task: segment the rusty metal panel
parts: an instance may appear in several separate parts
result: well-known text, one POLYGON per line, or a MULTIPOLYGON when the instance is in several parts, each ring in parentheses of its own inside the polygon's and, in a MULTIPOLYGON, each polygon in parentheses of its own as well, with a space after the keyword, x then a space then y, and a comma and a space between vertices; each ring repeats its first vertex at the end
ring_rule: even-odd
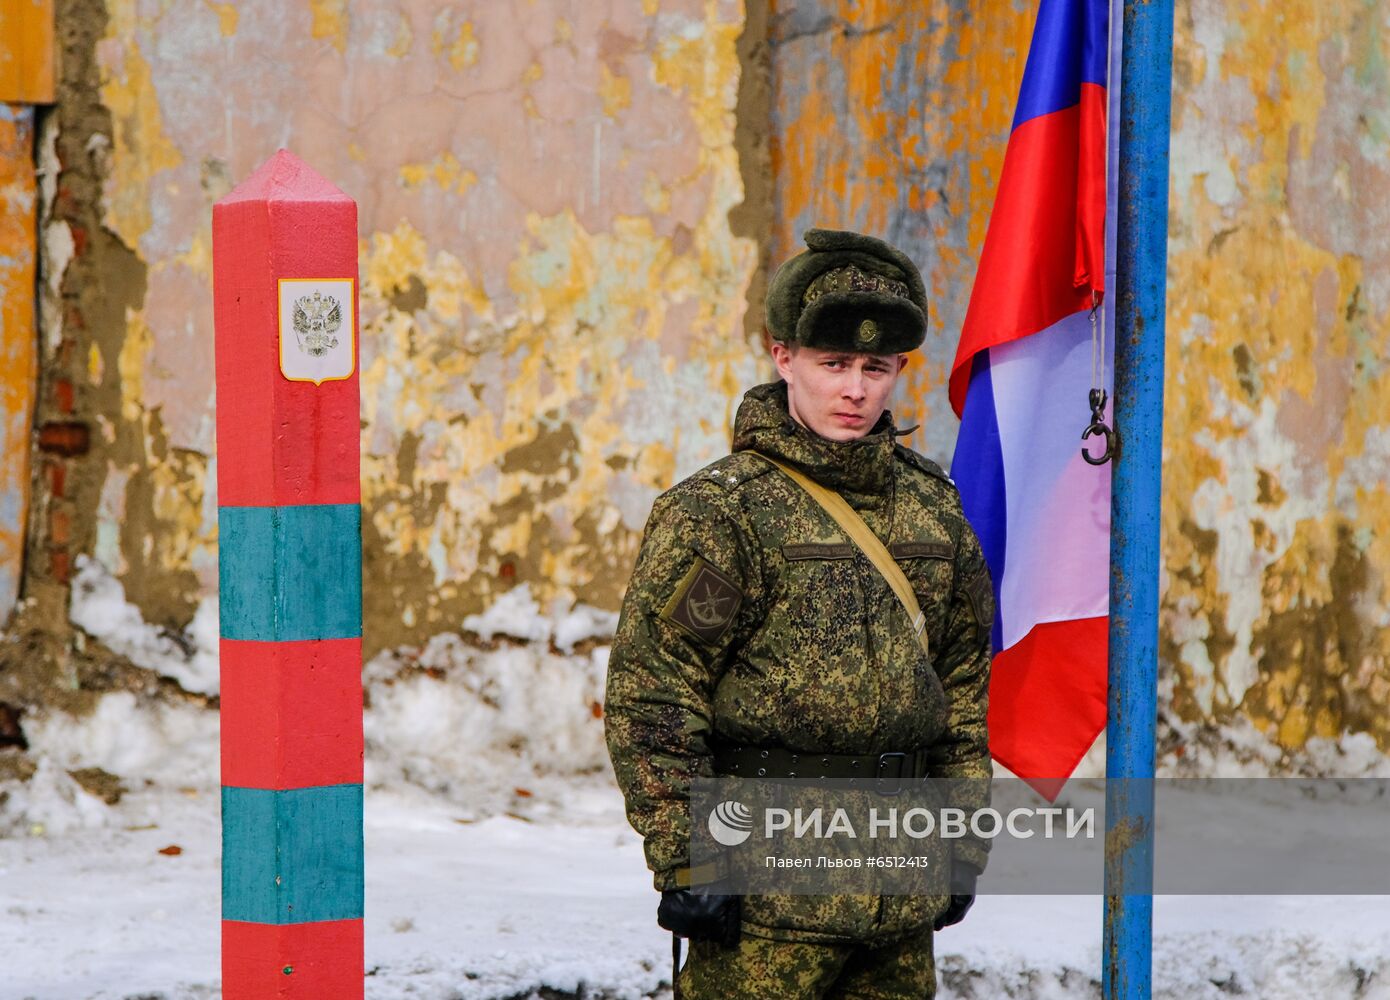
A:
POLYGON ((36 365, 35 290, 36 219, 32 108, 0 103, 0 625, 8 618, 18 596, 29 498, 29 472, 36 365))
POLYGON ((0 0, 0 102, 44 104, 54 100, 55 77, 54 9, 53 0, 0 0))

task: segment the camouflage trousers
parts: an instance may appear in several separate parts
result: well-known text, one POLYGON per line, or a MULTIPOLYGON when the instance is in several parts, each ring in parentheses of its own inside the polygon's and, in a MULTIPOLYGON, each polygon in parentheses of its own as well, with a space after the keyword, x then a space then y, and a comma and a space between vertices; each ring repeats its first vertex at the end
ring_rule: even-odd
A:
POLYGON ((679 974, 679 1000, 930 1000, 937 993, 931 929, 886 945, 831 945, 769 940, 744 934, 736 947, 726 948, 711 942, 689 942, 689 956, 679 974))

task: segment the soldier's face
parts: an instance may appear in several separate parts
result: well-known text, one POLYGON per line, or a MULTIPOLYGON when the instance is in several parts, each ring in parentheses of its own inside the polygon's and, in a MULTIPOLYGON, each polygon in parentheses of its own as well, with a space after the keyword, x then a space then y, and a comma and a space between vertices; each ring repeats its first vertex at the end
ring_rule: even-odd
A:
POLYGON ((821 350, 803 347, 792 348, 774 341, 772 351, 779 375, 787 382, 789 410, 798 422, 825 438, 840 441, 852 440, 867 435, 888 405, 896 379, 908 360, 905 354, 869 354, 821 350))

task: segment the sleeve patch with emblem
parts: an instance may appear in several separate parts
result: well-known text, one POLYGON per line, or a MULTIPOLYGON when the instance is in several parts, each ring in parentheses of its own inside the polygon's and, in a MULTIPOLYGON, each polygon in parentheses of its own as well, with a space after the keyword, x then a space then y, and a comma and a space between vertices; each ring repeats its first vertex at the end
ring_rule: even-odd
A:
POLYGON ((991 579, 987 569, 983 567, 963 588, 971 606, 972 613, 977 623, 986 628, 993 628, 993 592, 991 579), (985 620, 987 610, 989 614, 989 621, 985 620))
POLYGON ((744 596, 733 580, 697 555, 695 564, 682 580, 660 615, 680 627, 704 643, 712 645, 720 639, 734 621, 744 596))

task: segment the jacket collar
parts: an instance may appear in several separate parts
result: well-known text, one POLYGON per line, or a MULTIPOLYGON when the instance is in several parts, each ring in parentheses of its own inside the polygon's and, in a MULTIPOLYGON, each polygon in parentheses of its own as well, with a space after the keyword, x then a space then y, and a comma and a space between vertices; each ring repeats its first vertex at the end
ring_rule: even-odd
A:
POLYGON ((822 437, 799 423, 791 416, 788 407, 786 382, 778 381, 753 387, 746 392, 735 417, 733 451, 754 450, 792 465, 822 485, 835 490, 877 497, 889 494, 892 483, 895 434, 903 433, 895 428, 891 412, 886 409, 868 434, 855 440, 840 442, 822 437))

